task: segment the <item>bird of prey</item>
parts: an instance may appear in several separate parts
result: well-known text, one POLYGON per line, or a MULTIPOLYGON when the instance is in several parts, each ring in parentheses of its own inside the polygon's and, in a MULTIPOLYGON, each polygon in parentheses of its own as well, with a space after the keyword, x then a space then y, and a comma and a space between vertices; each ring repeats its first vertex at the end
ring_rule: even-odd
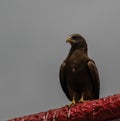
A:
POLYGON ((89 100, 98 99, 99 97, 100 84, 98 71, 94 61, 90 58, 88 57, 87 50, 88 50, 86 40, 79 34, 72 34, 71 36, 70 34, 66 40, 66 42, 70 43, 71 47, 70 51, 68 55, 61 65, 60 70, 59 76, 60 80, 60 83, 63 90, 69 100, 72 101, 71 105, 75 104, 78 102, 83 102, 89 100))

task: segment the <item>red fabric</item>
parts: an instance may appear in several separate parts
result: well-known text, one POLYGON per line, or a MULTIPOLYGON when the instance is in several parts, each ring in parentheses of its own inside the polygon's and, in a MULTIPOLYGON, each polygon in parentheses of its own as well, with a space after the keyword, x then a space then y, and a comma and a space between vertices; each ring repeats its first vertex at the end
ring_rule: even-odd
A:
POLYGON ((37 114, 33 114, 28 116, 24 116, 19 118, 15 118, 7 121, 111 121, 116 119, 116 121, 120 121, 120 120, 117 119, 120 119, 120 94, 118 94, 116 95, 111 96, 104 98, 102 98, 98 100, 95 100, 82 103, 79 103, 75 105, 70 108, 69 108, 66 106, 61 108, 50 110, 46 112, 42 112, 37 114))

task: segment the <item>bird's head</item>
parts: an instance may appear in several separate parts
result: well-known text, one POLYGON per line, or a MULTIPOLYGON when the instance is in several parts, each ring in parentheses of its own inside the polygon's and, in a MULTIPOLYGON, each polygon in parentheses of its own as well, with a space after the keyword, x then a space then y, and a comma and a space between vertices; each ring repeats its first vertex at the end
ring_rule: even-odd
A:
POLYGON ((78 47, 87 49, 87 44, 85 39, 79 34, 72 34, 68 36, 66 40, 67 44, 69 42, 70 43, 72 47, 78 47))

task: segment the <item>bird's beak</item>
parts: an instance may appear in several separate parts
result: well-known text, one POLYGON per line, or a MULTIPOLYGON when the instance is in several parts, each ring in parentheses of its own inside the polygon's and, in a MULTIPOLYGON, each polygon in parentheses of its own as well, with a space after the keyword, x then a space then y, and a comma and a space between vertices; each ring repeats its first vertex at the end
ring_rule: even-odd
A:
POLYGON ((73 39, 70 37, 69 37, 66 39, 66 43, 70 42, 68 43, 73 43, 73 39))

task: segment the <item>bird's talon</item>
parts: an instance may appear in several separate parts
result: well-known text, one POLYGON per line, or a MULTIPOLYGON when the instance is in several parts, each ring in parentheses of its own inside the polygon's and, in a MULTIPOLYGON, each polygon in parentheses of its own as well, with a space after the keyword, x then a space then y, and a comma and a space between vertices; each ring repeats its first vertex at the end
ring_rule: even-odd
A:
POLYGON ((82 98, 78 101, 81 103, 83 103, 88 101, 90 100, 85 100, 82 98))
POLYGON ((80 100, 79 101, 79 102, 83 103, 89 100, 84 100, 84 97, 82 93, 82 96, 80 100))
POLYGON ((69 108, 77 103, 76 102, 73 98, 72 102, 68 105, 69 108))

